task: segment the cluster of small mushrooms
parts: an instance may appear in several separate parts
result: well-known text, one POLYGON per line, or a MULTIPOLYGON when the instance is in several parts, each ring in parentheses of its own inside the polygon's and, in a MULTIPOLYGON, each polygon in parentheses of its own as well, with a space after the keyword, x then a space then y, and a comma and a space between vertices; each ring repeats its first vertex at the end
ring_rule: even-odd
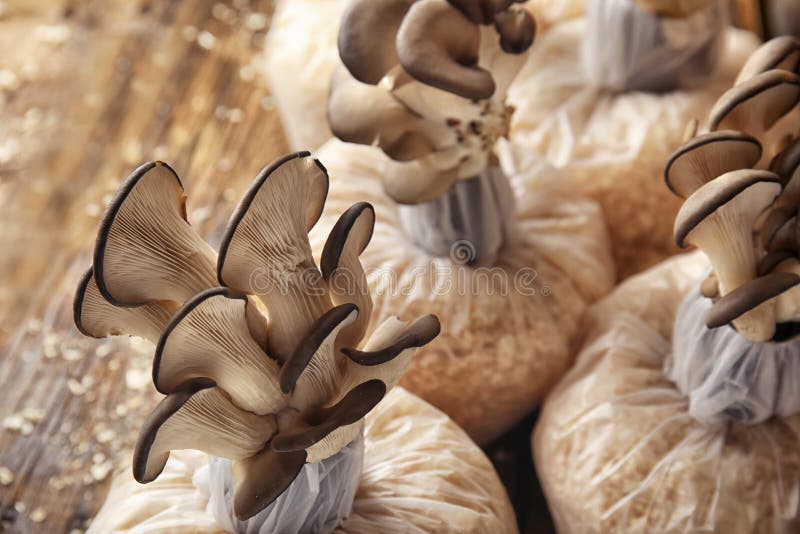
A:
POLYGON ((343 14, 338 39, 338 48, 342 63, 334 73, 329 94, 328 117, 333 133, 343 141, 378 146, 393 160, 384 179, 385 190, 396 202, 414 204, 436 199, 458 179, 470 178, 482 172, 492 161, 492 150, 496 140, 506 135, 512 109, 505 103, 507 88, 523 64, 535 34, 535 23, 529 12, 511 5, 521 0, 354 0, 343 14))
POLYGON ((378 326, 363 346, 373 305, 359 257, 371 238, 375 212, 369 204, 359 202, 345 212, 332 229, 321 255, 321 273, 315 264, 307 235, 321 214, 328 190, 327 170, 305 151, 283 157, 261 171, 230 218, 218 255, 187 223, 184 190, 176 173, 166 163, 150 162, 136 169, 119 189, 100 224, 92 266, 81 279, 74 301, 75 324, 85 334, 96 338, 124 334, 144 337, 156 345, 152 375, 156 389, 166 396, 145 421, 135 448, 133 470, 137 482, 148 483, 160 475, 172 449, 196 449, 233 461, 235 515, 243 521, 262 510, 287 488, 307 462, 318 462, 338 452, 362 432, 363 418, 398 381, 414 351, 439 334, 438 318, 427 315, 408 325, 393 316, 378 326))
MULTIPOLYGON (((779 37, 765 43, 748 60, 741 70, 734 86, 721 96, 710 111, 706 124, 706 132, 692 137, 669 158, 665 170, 666 183, 674 193, 685 199, 675 221, 675 239, 680 247, 690 244, 700 248, 710 260, 713 272, 701 285, 702 295, 715 300, 705 319, 709 329, 731 324, 744 337, 753 342, 775 340, 778 327, 800 321, 800 244, 798 209, 800 205, 800 79, 800 41, 792 37, 779 37)), ((690 126, 690 135, 695 135, 697 123, 690 126)))

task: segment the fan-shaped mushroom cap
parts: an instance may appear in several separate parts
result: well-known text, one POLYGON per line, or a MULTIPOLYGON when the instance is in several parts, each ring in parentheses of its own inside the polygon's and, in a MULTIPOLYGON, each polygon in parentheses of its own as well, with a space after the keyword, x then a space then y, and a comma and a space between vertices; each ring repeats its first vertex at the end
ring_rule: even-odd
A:
MULTIPOLYGON (((728 293, 752 280, 756 274, 756 261, 752 232, 755 220, 774 200, 781 191, 780 178, 772 172, 746 169, 729 172, 701 186, 684 202, 675 220, 675 242, 682 247, 689 243, 697 246, 707 255, 718 278, 720 295, 724 297, 728 293)), ((774 330, 774 318, 763 314, 764 309, 760 308, 742 315, 734 323, 738 331, 751 341, 763 341, 772 337, 774 330)))
POLYGON ((229 221, 221 244, 217 267, 219 283, 243 292, 256 294, 269 311, 270 332, 267 350, 269 354, 282 362, 289 358, 299 341, 306 333, 314 320, 330 308, 331 304, 312 256, 307 234, 319 218, 327 195, 328 177, 325 168, 307 152, 298 152, 277 160, 263 169, 248 190, 229 221))
POLYGON ((793 73, 781 70, 772 70, 757 75, 726 91, 716 102, 709 114, 709 130, 730 129, 743 131, 759 138, 766 131, 770 129, 775 122, 790 111, 797 103, 800 98, 800 78, 793 73))
POLYGON ((387 390, 395 386, 410 361, 414 348, 424 346, 435 338, 439 333, 441 328, 438 318, 432 314, 419 318, 410 325, 394 317, 390 317, 379 326, 372 335, 368 344, 361 350, 346 347, 341 350, 349 358, 345 372, 345 389, 350 389, 370 378, 379 378, 386 386, 387 390))
POLYGON ((190 226, 186 220, 185 199, 183 188, 179 178, 169 166, 161 162, 151 162, 138 167, 122 184, 108 208, 100 225, 94 251, 93 269, 99 291, 112 304, 120 306, 134 306, 156 301, 170 300, 181 303, 202 289, 215 286, 214 273, 214 251, 190 226))
POLYGON ((365 335, 373 309, 373 305, 365 272, 359 258, 371 239, 375 222, 374 208, 368 203, 360 202, 352 206, 341 216, 332 229, 323 248, 320 264, 322 275, 327 282, 330 296, 335 305, 347 303, 355 304, 358 309, 358 317, 352 325, 343 330, 339 338, 342 346, 355 346, 365 335))
POLYGON ((800 40, 792 36, 781 36, 772 39, 761 45, 748 59, 740 71, 736 80, 735 86, 761 73, 774 69, 786 70, 793 72, 797 72, 800 65, 800 40))
POLYGON ((279 378, 281 390, 287 394, 292 393, 289 404, 300 412, 335 398, 340 380, 340 357, 335 350, 337 338, 341 330, 355 322, 359 312, 355 305, 347 303, 333 308, 321 316, 311 327, 308 333, 300 342, 294 353, 281 369, 279 378))
POLYGON ((477 100, 491 97, 496 87, 490 73, 478 66, 480 39, 479 27, 444 0, 419 0, 412 5, 400 26, 397 37, 397 51, 401 65, 414 78, 424 83, 469 99, 477 100))
POLYGON ((346 69, 341 66, 335 70, 332 78, 327 111, 330 125, 335 136, 347 142, 378 146, 391 158, 400 161, 416 159, 432 152, 437 146, 451 144, 455 141, 453 133, 443 124, 423 119, 413 113, 384 89, 362 83, 350 76, 346 69))
POLYGON ((534 40, 536 32, 536 26, 535 21, 528 11, 521 9, 509 10, 501 12, 496 15, 494 24, 497 32, 500 36, 500 44, 503 50, 509 54, 520 54, 526 51, 532 44, 534 40))
POLYGON ((404 16, 415 0, 354 0, 345 10, 342 16, 338 37, 338 49, 341 60, 355 79, 366 84, 377 84, 386 73, 400 63, 395 46, 395 38, 404 16))
POLYGON ((278 384, 279 365, 271 359, 251 336, 247 318, 248 309, 246 297, 225 288, 213 288, 200 293, 185 303, 173 316, 166 327, 157 345, 153 367, 153 379, 157 390, 164 394, 174 393, 191 385, 216 385, 222 388, 239 408, 261 415, 277 412, 287 404, 278 384))
POLYGON ((754 137, 742 132, 730 130, 721 130, 708 133, 692 138, 672 154, 668 159, 664 172, 665 181, 670 190, 682 198, 686 198, 702 185, 725 173, 733 170, 751 168, 761 159, 761 145, 754 137))
POLYGON ((278 452, 267 447, 254 456, 233 462, 234 496, 233 506, 235 514, 240 521, 245 521, 262 510, 280 496, 289 486, 300 472, 307 459, 307 452, 302 450, 285 453, 278 452))
POLYGON ((274 434, 277 427, 273 416, 260 416, 238 409, 219 388, 208 388, 199 390, 179 392, 166 397, 148 417, 142 428, 134 450, 133 469, 134 478, 142 484, 155 479, 163 469, 171 450, 194 449, 218 456, 234 460, 251 457, 261 450, 274 434))
MULTIPOLYGON (((800 283, 800 276, 792 273, 780 272, 775 272, 756 278, 739 287, 722 297, 714 303, 706 316, 706 324, 708 328, 716 328, 731 323, 744 314, 753 311, 757 308, 767 306, 771 308, 775 306, 774 298, 800 283)), ((767 313, 774 316, 774 310, 770 309, 767 313)))
POLYGON ((135 335, 156 343, 164 326, 169 320, 174 303, 166 302, 155 302, 134 307, 120 307, 110 304, 100 293, 93 275, 93 271, 90 267, 81 277, 73 300, 73 311, 74 323, 80 332, 91 337, 100 338, 117 335, 135 335))

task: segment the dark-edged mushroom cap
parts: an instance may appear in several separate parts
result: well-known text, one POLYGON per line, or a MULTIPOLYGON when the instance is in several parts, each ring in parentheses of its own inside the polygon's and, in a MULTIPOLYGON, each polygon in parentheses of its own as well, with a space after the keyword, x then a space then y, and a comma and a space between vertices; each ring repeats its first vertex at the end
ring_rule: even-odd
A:
POLYGON ((274 416, 259 416, 237 408, 218 387, 196 390, 184 391, 167 396, 148 417, 142 428, 134 450, 133 467, 134 478, 141 483, 151 482, 161 473, 168 459, 171 450, 193 449, 233 460, 248 458, 260 451, 269 441, 277 428, 274 416))
POLYGON ((755 138, 745 133, 731 130, 721 130, 708 133, 692 138, 678 149, 668 158, 664 173, 665 182, 671 191, 682 198, 686 198, 702 185, 725 173, 734 170, 751 168, 761 159, 761 145, 755 138))
POLYGON ((149 162, 137 168, 120 187, 102 219, 95 244, 93 270, 99 291, 111 303, 118 306, 135 306, 152 302, 169 300, 182 303, 200 290, 217 285, 214 276, 215 252, 191 227, 186 219, 184 190, 178 177, 169 166, 161 162, 149 162))
POLYGON ((423 83, 468 99, 477 100, 489 98, 494 93, 495 85, 490 73, 478 66, 480 43, 480 31, 478 26, 444 0, 419 0, 412 5, 400 26, 397 37, 397 51, 401 65, 414 78, 423 83))
POLYGON ((790 251, 796 251, 800 250, 798 246, 798 222, 796 214, 784 222, 772 236, 766 244, 766 249, 769 253, 783 250, 790 251))
POLYGON ((758 240, 758 246, 762 249, 766 250, 771 242, 774 240, 777 233, 786 223, 796 215, 797 208, 785 205, 778 205, 778 200, 759 219, 756 229, 758 240))
POLYGON ((173 393, 191 386, 205 386, 216 385, 224 390, 239 408, 260 415, 278 412, 287 403, 278 386, 279 364, 270 358, 249 334, 247 298, 226 288, 211 288, 200 293, 185 303, 172 317, 159 340, 154 357, 153 380, 158 391, 165 394, 173 393))
POLYGON ((302 450, 285 453, 277 452, 268 446, 254 456, 233 462, 234 496, 233 503, 234 513, 240 521, 245 521, 258 513, 270 504, 284 492, 295 479, 303 467, 307 459, 307 452, 302 450))
POLYGON ((444 126, 420 118, 404 106, 387 91, 382 88, 362 83, 350 76, 346 69, 340 66, 334 72, 331 82, 327 111, 328 118, 332 131, 337 138, 347 142, 378 146, 391 158, 398 161, 407 161, 419 158, 432 152, 439 143, 451 142, 452 133, 444 126))
POLYGON ((118 335, 132 335, 141 337, 150 341, 155 344, 158 340, 161 331, 170 318, 173 303, 167 302, 155 302, 134 307, 120 307, 112 305, 100 293, 93 275, 93 271, 90 267, 81 277, 73 301, 73 314, 74 322, 79 331, 85 335, 96 338, 101 338, 118 335))
POLYGON ((340 427, 354 424, 366 415, 383 397, 387 390, 385 385, 381 380, 373 379, 360 384, 349 391, 341 400, 331 407, 321 409, 305 417, 303 423, 287 431, 280 431, 271 442, 271 447, 275 450, 281 452, 288 452, 307 449, 321 441, 335 430, 340 427))
POLYGON ((791 288, 800 283, 800 276, 792 273, 776 272, 759 277, 739 287, 722 297, 713 304, 706 316, 706 324, 708 328, 715 328, 729 324, 746 313, 774 298, 791 288))
POLYGON ((536 29, 536 24, 534 18, 525 9, 513 9, 501 12, 496 15, 494 22, 495 28, 500 37, 500 45, 504 52, 511 54, 520 54, 529 49, 535 39, 536 29))
POLYGON ((413 353, 413 348, 426 345, 440 333, 441 327, 438 318, 434 315, 428 315, 419 318, 410 325, 395 318, 390 318, 377 328, 363 350, 345 347, 341 350, 349 359, 345 373, 347 386, 351 388, 368 379, 377 378, 384 382, 388 390, 395 386, 408 364, 413 353))
POLYGON ((730 129, 743 131, 757 137, 771 128, 776 121, 793 109, 800 98, 800 78, 793 73, 781 70, 772 70, 757 75, 726 91, 716 102, 709 114, 709 130, 730 129))
POLYGON ((486 25, 491 24, 497 15, 505 10, 512 4, 512 0, 447 0, 451 5, 457 9, 474 24, 486 25))
POLYGON ((738 74, 735 86, 761 73, 775 69, 785 70, 797 73, 800 66, 800 40, 792 36, 779 36, 764 43, 750 56, 738 74))
POLYGON ((415 0, 355 0, 348 5, 343 14, 338 35, 338 49, 341 60, 355 79, 366 84, 375 85, 394 67, 400 63, 395 46, 395 37, 404 17, 415 0))
POLYGON ((765 255, 759 262, 757 270, 757 274, 759 277, 768 274, 776 269, 783 261, 796 257, 794 253, 790 251, 783 250, 781 251, 771 252, 765 255))
POLYGON ((365 336, 372 312, 373 304, 365 272, 359 258, 371 239, 375 222, 374 208, 368 203, 360 202, 350 207, 339 219, 333 227, 327 239, 322 252, 320 264, 322 275, 327 282, 332 301, 336 305, 347 303, 355 304, 359 311, 357 320, 343 331, 339 339, 341 345, 354 346, 365 336))
POLYGON ((298 152, 276 160, 261 171, 235 210, 227 226, 220 248, 217 266, 217 275, 221 284, 245 293, 256 294, 269 311, 268 353, 282 362, 290 356, 315 319, 330 308, 331 304, 312 256, 307 233, 314 225, 321 214, 327 193, 328 179, 327 172, 322 165, 307 152, 298 152))

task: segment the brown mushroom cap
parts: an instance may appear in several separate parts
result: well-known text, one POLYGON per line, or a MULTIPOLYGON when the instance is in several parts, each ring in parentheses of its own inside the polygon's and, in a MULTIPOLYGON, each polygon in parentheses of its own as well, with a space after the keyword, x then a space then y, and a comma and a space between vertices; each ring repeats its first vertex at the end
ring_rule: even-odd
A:
POLYGON ((534 18, 525 9, 517 9, 515 10, 509 10, 498 13, 495 17, 494 23, 497 32, 500 36, 500 44, 503 51, 509 54, 520 54, 529 49, 535 39, 536 29, 536 24, 534 18))
POLYGON ((771 272, 785 260, 796 257, 793 252, 783 250, 779 251, 771 252, 764 256, 759 262, 757 272, 758 277, 763 276, 771 272))
POLYGON ((79 331, 85 335, 96 338, 101 338, 118 335, 135 335, 148 340, 155 344, 158 340, 160 334, 170 317, 174 304, 170 302, 156 302, 134 307, 120 307, 110 304, 100 293, 93 275, 93 271, 90 267, 81 277, 73 301, 73 314, 74 322, 79 331))
POLYGON ((161 472, 168 459, 171 450, 193 449, 233 460, 248 458, 261 450, 274 434, 277 427, 273 416, 260 416, 239 409, 217 387, 175 393, 166 397, 147 418, 141 430, 134 450, 133 467, 134 478, 141 483, 152 482, 161 472))
POLYGON ((800 78, 793 73, 781 70, 772 70, 757 75, 726 91, 716 102, 709 114, 709 130, 730 129, 743 131, 757 137, 793 108, 800 98, 800 78))
POLYGON ((284 492, 295 479, 305 464, 307 457, 306 451, 300 450, 287 453, 281 453, 267 447, 254 456, 233 462, 234 494, 234 513, 240 521, 245 521, 258 513, 270 504, 284 492))
POLYGON ((671 191, 682 198, 686 198, 702 185, 727 172, 739 169, 745 169, 754 166, 761 158, 761 146, 757 139, 745 133, 732 130, 721 130, 708 133, 692 138, 673 153, 668 159, 664 172, 665 183, 671 191))
POLYGON ((278 385, 279 364, 270 358, 250 335, 247 317, 248 309, 246 297, 227 288, 211 288, 200 293, 188 301, 173 315, 157 344, 153 367, 153 380, 157 390, 165 394, 173 393, 191 386, 219 386, 228 394, 235 405, 244 410, 261 415, 277 412, 287 404, 278 385))
POLYGON ((186 219, 185 199, 183 187, 177 175, 166 163, 150 162, 139 167, 125 180, 109 205, 100 225, 95 246, 93 268, 99 292, 111 303, 118 306, 134 306, 165 300, 181 303, 203 289, 217 285, 214 279, 214 251, 190 226, 186 219))
POLYGON ((675 220, 674 233, 676 244, 683 249, 687 238, 700 222, 704 220, 719 208, 727 203, 749 188, 757 186, 764 189, 764 199, 753 208, 755 212, 760 213, 779 194, 781 181, 777 175, 769 171, 745 169, 728 172, 714 180, 705 184, 696 190, 683 204, 675 220))
POLYGON ((772 252, 783 250, 790 251, 796 251, 799 249, 798 244, 798 230, 797 232, 798 220, 796 214, 784 222, 784 223, 773 235, 767 243, 766 250, 772 252))
POLYGON ((375 222, 374 208, 368 203, 360 202, 350 207, 339 219, 333 227, 327 239, 322 252, 320 264, 322 275, 327 282, 332 301, 336 305, 347 303, 354 303, 359 311, 356 321, 341 332, 341 345, 354 346, 365 335, 372 312, 372 300, 365 272, 359 258, 371 239, 375 222))
POLYGON ((729 324, 747 312, 777 296, 800 283, 800 276, 792 273, 776 272, 759 277, 739 287, 722 297, 713 304, 706 316, 706 324, 708 328, 715 328, 729 324))
POLYGON ((480 28, 444 0, 419 0, 412 5, 400 26, 397 37, 397 51, 401 65, 413 77, 423 83, 468 99, 479 100, 491 97, 495 90, 495 85, 490 73, 478 66, 480 43, 480 28))
POLYGON ((395 46, 395 38, 404 16, 415 0, 355 0, 344 10, 338 35, 338 47, 340 58, 355 79, 366 84, 376 85, 386 73, 400 63, 395 46))
POLYGON ((512 0, 447 0, 449 4, 456 8, 467 18, 475 24, 486 25, 491 24, 496 15, 505 10, 512 4, 512 0))
POLYGON ((800 167, 800 136, 794 140, 783 150, 776 156, 770 164, 769 170, 779 175, 784 181, 785 185, 789 183, 797 172, 800 167))
POLYGON ((353 424, 365 416, 383 397, 387 390, 385 384, 381 380, 373 379, 360 384, 351 390, 337 403, 332 407, 324 408, 305 418, 304 425, 285 431, 281 431, 272 439, 271 444, 272 449, 281 452, 288 452, 307 449, 322 440, 337 428, 353 424))
POLYGON ((792 36, 779 36, 768 41, 760 46, 748 59, 738 74, 735 86, 759 74, 773 69, 777 69, 797 72, 800 65, 800 40, 792 36))
POLYGON ((270 332, 267 350, 270 355, 282 362, 288 359, 315 319, 330 308, 331 304, 312 256, 307 233, 315 224, 323 209, 328 187, 328 175, 323 166, 307 152, 299 152, 279 159, 266 167, 261 171, 240 202, 230 220, 221 243, 217 266, 217 276, 221 284, 245 293, 256 294, 269 311, 270 332))

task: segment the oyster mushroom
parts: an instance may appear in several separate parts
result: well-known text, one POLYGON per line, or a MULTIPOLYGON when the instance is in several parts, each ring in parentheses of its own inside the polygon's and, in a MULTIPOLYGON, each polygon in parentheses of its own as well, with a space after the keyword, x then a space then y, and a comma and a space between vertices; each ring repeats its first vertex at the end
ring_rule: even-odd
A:
POLYGON ((715 328, 729 324, 745 314, 766 306, 770 307, 769 315, 776 315, 774 308, 776 303, 772 300, 800 283, 800 276, 793 273, 781 272, 775 272, 754 279, 735 289, 719 299, 714 303, 706 316, 706 324, 708 328, 715 328))
MULTIPOLYGON (((772 172, 746 169, 729 172, 701 186, 684 202, 676 218, 674 232, 677 245, 681 247, 691 244, 701 249, 708 257, 718 280, 720 297, 724 296, 756 278, 757 259, 752 232, 753 225, 761 213, 770 206, 781 191, 780 178, 772 172)), ((774 335, 774 311, 766 307, 759 307, 738 317, 733 323, 741 334, 752 341, 766 341, 774 335)))
POLYGON ((720 130, 694 137, 679 148, 669 157, 664 172, 665 182, 671 191, 682 198, 686 198, 702 185, 727 172, 752 167, 761 159, 761 146, 757 139, 745 133, 733 130, 720 130))
MULTIPOLYGON (((260 173, 231 218, 218 260, 218 278, 232 287, 202 288, 182 305, 167 322, 164 312, 178 305, 148 293, 149 304, 117 309, 100 298, 90 270, 79 282, 76 323, 91 335, 130 330, 158 339, 152 377, 158 390, 167 395, 144 424, 134 453, 134 477, 141 482, 151 482, 162 471, 172 449, 192 448, 232 460, 234 514, 246 521, 283 494, 307 462, 317 462, 333 456, 359 436, 365 416, 397 382, 415 349, 439 334, 438 319, 428 315, 408 325, 392 317, 375 331, 381 334, 365 339, 372 303, 359 257, 371 238, 375 215, 370 204, 358 203, 345 212, 331 232, 322 255, 324 279, 314 263, 307 233, 318 219, 327 194, 327 174, 322 164, 302 152, 279 159, 260 173), (255 299, 251 292, 262 289, 258 283, 259 268, 271 283, 284 283, 255 299), (347 270, 355 273, 353 291, 341 291, 336 278, 347 270), (99 309, 109 308, 106 322, 94 319, 89 330, 87 317, 99 314, 88 302, 99 309), (303 272, 320 275, 306 281, 303 272), (354 363, 360 358, 368 359, 368 366, 354 363), (266 320, 256 302, 262 302, 266 320)), ((183 250, 166 247, 157 261, 137 272, 140 280, 156 279, 149 267, 161 276, 167 264, 176 284, 194 273, 194 264, 183 260, 183 250)), ((129 246, 139 250, 154 226, 151 218, 123 216, 129 246)), ((142 183, 158 192, 176 193, 156 180, 169 174, 160 174, 142 183)), ((118 262, 106 263, 107 279, 117 280, 118 262)), ((168 204, 176 199, 164 194, 148 202, 168 204)), ((168 289, 164 293, 182 298, 182 290, 168 289)), ((163 210, 152 212, 164 219, 163 210)))
POLYGON ((163 162, 150 162, 139 167, 124 181, 109 205, 100 225, 95 246, 93 267, 98 289, 105 299, 117 306, 134 306, 157 301, 183 302, 199 291, 217 285, 214 275, 215 252, 191 227, 186 219, 185 197, 183 187, 176 173, 163 162))
POLYGON ((761 45, 748 59, 740 70, 734 85, 737 85, 748 80, 761 73, 774 69, 785 70, 797 73, 800 66, 800 40, 791 36, 781 36, 770 40, 761 45))
POLYGON ((158 391, 165 394, 175 393, 190 386, 218 386, 227 392, 237 407, 259 415, 277 412, 286 405, 278 384, 278 363, 269 357, 249 333, 247 298, 226 288, 212 288, 201 292, 184 304, 172 317, 164 329, 156 348, 153 366, 153 381, 158 391))
POLYGON ((265 167, 259 174, 236 208, 226 228, 217 262, 218 279, 220 283, 244 293, 255 293, 266 307, 275 311, 269 315, 270 331, 267 348, 271 355, 281 361, 287 360, 294 350, 298 339, 308 330, 316 317, 329 309, 331 304, 312 256, 307 234, 321 215, 327 193, 328 177, 325 168, 307 152, 298 152, 287 156, 265 167))
POLYGON ((91 267, 80 278, 73 302, 73 314, 74 322, 79 331, 87 336, 98 338, 126 334, 141 337, 150 341, 156 343, 174 308, 170 302, 155 302, 133 307, 119 307, 108 302, 100 292, 95 281, 91 267))

